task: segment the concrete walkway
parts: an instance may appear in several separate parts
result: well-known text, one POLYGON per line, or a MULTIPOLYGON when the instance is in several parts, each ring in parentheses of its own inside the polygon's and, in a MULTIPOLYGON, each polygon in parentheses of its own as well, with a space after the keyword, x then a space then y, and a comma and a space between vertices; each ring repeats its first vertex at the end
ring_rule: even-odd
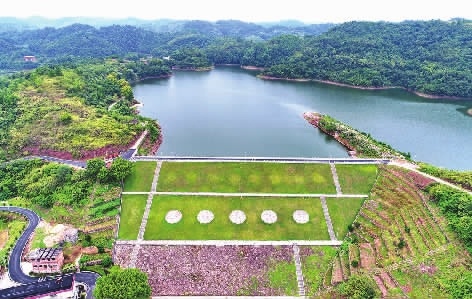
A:
POLYGON ((367 198, 369 195, 355 194, 307 194, 285 193, 234 193, 212 192, 122 192, 122 194, 138 194, 145 195, 151 193, 154 195, 165 195, 188 196, 209 196, 232 197, 242 197, 240 196, 249 197, 308 197, 317 198, 322 197, 329 198, 327 197, 359 198, 367 198))
POLYGON ((120 245, 135 245, 139 244, 144 246, 145 245, 174 246, 201 246, 199 245, 206 246, 291 246, 295 243, 300 246, 340 246, 343 241, 331 240, 295 240, 273 241, 244 240, 141 240, 117 240, 115 244, 120 245))
POLYGON ((337 241, 337 240, 333 227, 331 219, 329 214, 328 207, 326 202, 326 198, 324 196, 320 197, 320 198, 322 206, 323 212, 328 229, 328 232, 331 240, 333 241, 337 241))
POLYGON ((163 161, 186 162, 267 162, 274 163, 272 162, 285 163, 337 163, 360 164, 386 164, 391 161, 388 159, 362 158, 315 158, 293 157, 217 157, 207 157, 185 156, 135 156, 136 161, 154 161, 159 160, 163 161))
POLYGON ((305 297, 306 293, 304 281, 304 277, 303 277, 301 261, 299 253, 300 253, 300 250, 296 242, 293 246, 294 260, 296 269, 296 273, 298 289, 299 296, 305 297))
POLYGON ((427 174, 418 170, 416 165, 406 162, 392 161, 388 163, 388 165, 392 165, 404 168, 413 171, 433 180, 437 182, 448 186, 472 195, 472 191, 469 191, 459 186, 455 185, 437 177, 427 174))
POLYGON ((335 163, 330 163, 331 172, 332 172, 333 179, 336 189, 337 194, 340 195, 342 194, 341 185, 340 187, 339 179, 337 173, 336 168, 334 164, 335 163))
POLYGON ((162 165, 162 161, 159 161, 156 166, 151 187, 151 192, 148 193, 148 197, 144 213, 140 226, 138 234, 138 242, 133 249, 130 260, 130 267, 135 267, 136 262, 140 247, 140 243, 139 242, 143 241, 144 237, 145 227, 146 229, 147 222, 152 204, 154 193, 156 189, 160 171, 162 165))

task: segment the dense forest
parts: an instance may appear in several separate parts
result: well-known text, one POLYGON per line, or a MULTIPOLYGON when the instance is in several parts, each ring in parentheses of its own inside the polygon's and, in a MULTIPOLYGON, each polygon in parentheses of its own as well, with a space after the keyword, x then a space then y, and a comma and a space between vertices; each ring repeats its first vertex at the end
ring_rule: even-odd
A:
POLYGON ((138 61, 142 57, 169 57, 170 67, 187 69, 207 68, 213 64, 227 64, 250 65, 266 68, 262 75, 281 78, 327 80, 362 87, 400 87, 410 90, 439 96, 472 97, 472 73, 472 27, 470 23, 462 20, 447 21, 407 21, 399 23, 379 22, 350 22, 335 26, 329 25, 314 27, 285 27, 281 26, 269 27, 237 21, 220 21, 216 22, 194 21, 160 24, 155 31, 128 25, 115 25, 98 28, 88 25, 75 24, 58 28, 48 27, 36 30, 4 31, 0 33, 0 70, 7 71, 36 67, 44 63, 62 63, 85 59, 112 57, 138 61), (34 55, 38 62, 23 62, 23 55, 34 55))
POLYGON ((41 66, 30 72, 18 72, 8 78, 0 79, 0 160, 7 160, 21 155, 36 154, 45 154, 70 159, 91 158, 125 150, 147 126, 156 122, 135 114, 133 109, 134 97, 130 82, 149 77, 169 76, 170 70, 163 60, 154 59, 144 62, 120 62, 115 60, 99 61, 92 63, 63 66, 41 66))

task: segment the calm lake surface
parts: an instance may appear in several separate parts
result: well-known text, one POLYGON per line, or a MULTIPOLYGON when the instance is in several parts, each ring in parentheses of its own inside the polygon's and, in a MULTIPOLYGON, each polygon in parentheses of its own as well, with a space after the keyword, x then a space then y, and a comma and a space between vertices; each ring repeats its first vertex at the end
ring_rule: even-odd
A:
POLYGON ((472 101, 427 100, 400 90, 376 91, 365 91, 314 83, 305 83, 261 80, 255 77, 256 73, 242 70, 237 67, 218 67, 210 72, 175 72, 170 79, 148 80, 134 85, 134 96, 145 105, 141 109, 142 115, 158 119, 163 129, 164 139, 158 155, 197 156, 269 156, 292 157, 348 157, 345 149, 332 139, 319 132, 303 119, 302 112, 315 111, 330 115, 402 151, 411 153, 414 159, 453 169, 472 169, 472 117, 467 115, 466 110, 472 107, 472 101))

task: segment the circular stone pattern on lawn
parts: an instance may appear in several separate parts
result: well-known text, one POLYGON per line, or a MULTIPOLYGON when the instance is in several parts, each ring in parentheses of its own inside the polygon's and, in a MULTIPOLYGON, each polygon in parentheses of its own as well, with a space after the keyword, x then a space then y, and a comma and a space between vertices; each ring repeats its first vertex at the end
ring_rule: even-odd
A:
POLYGON ((293 214, 293 218, 295 222, 300 224, 304 224, 309 222, 309 214, 304 210, 295 210, 293 214))
POLYGON ((245 222, 246 218, 246 216, 244 212, 240 210, 234 210, 230 213, 229 217, 230 221, 235 224, 241 224, 245 222))
POLYGON ((179 222, 182 218, 182 213, 178 210, 172 210, 168 211, 165 217, 166 222, 170 224, 174 224, 179 222))
POLYGON ((211 211, 207 210, 203 210, 199 212, 197 216, 197 219, 199 223, 206 224, 210 223, 214 219, 214 215, 211 211))
POLYGON ((277 215, 274 211, 270 210, 264 210, 261 214, 261 218, 264 223, 269 224, 275 223, 277 220, 277 215))

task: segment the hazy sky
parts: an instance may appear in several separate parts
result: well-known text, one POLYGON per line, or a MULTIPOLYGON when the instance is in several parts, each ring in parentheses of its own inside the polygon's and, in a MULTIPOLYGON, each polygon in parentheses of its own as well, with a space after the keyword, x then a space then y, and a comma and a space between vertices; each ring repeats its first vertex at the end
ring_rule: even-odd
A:
POLYGON ((170 18, 175 19, 196 19, 213 21, 224 19, 235 19, 254 22, 273 21, 295 19, 310 23, 333 22, 341 22, 355 20, 389 21, 442 19, 447 20, 456 17, 472 19, 472 11, 469 7, 467 0, 367 0, 234 0, 229 1, 224 0, 109 0, 10 0, 3 1, 0 10, 0 16, 15 16, 20 17, 35 16, 43 16, 53 18, 72 16, 85 16, 115 18, 134 17, 148 19, 170 18))

